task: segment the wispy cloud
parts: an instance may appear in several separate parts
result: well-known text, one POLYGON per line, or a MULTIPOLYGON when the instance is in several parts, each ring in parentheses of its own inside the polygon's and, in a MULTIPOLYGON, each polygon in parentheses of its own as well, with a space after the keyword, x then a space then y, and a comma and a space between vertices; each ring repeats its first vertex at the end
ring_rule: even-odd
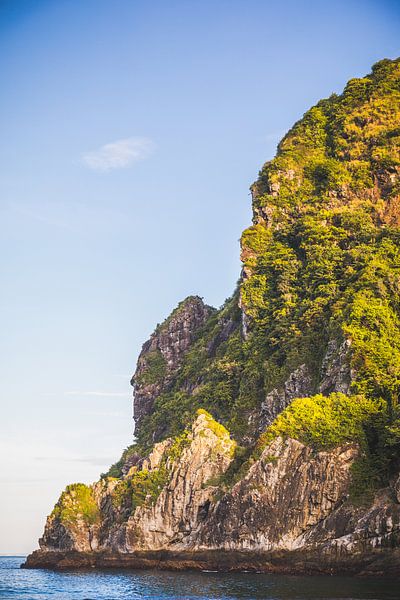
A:
POLYGON ((64 392, 64 395, 69 396, 81 396, 114 397, 128 397, 130 393, 124 392, 118 392, 96 391, 84 391, 74 390, 72 391, 68 391, 64 392))
POLYGON ((131 138, 122 139, 106 144, 95 150, 82 155, 82 162, 88 167, 97 171, 108 171, 118 169, 131 167, 133 164, 150 156, 155 148, 154 142, 148 138, 142 137, 129 137, 131 138))

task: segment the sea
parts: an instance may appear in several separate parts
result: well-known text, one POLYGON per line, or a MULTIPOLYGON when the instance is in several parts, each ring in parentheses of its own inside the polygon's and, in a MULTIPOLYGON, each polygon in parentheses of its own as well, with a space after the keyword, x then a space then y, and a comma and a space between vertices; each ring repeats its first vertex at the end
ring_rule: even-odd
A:
POLYGON ((100 570, 55 572, 44 570, 31 570, 19 569, 25 557, 19 556, 0 556, 0 600, 124 600, 149 599, 172 600, 213 599, 224 600, 243 599, 288 600, 400 600, 400 581, 387 578, 364 578, 329 576, 290 576, 249 573, 187 572, 173 572, 153 570, 144 571, 132 570, 100 570))

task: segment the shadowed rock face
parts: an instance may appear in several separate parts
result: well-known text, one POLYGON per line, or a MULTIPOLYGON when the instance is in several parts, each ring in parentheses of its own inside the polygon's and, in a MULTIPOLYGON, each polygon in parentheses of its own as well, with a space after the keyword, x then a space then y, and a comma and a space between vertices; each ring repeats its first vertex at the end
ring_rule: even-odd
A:
MULTIPOLYGON (((159 325, 148 341, 144 343, 137 362, 137 367, 131 381, 134 388, 134 407, 135 429, 139 429, 144 417, 152 413, 155 398, 162 390, 166 390, 173 374, 181 364, 182 358, 190 347, 198 330, 202 327, 214 309, 204 304, 203 300, 197 296, 191 296, 182 301, 162 325, 159 325)), ((159 436, 154 431, 155 441, 159 436)))
MULTIPOLYGON (((400 505, 395 496, 399 483, 394 479, 393 488, 380 492, 369 508, 353 506, 348 498, 351 467, 359 452, 357 445, 347 444, 326 452, 317 452, 295 440, 278 438, 272 441, 239 481, 230 489, 221 494, 223 477, 232 461, 236 444, 225 429, 204 413, 197 417, 179 453, 173 452, 174 442, 169 440, 156 444, 148 457, 121 480, 104 480, 90 487, 98 512, 90 524, 84 512, 76 514, 74 520, 60 512, 49 516, 41 543, 41 553, 33 555, 31 566, 54 566, 54 550, 66 557, 66 566, 85 566, 80 557, 84 553, 103 552, 134 556, 157 551, 178 552, 198 552, 204 568, 214 565, 215 559, 205 558, 201 553, 217 550, 247 553, 246 568, 252 568, 252 557, 259 568, 268 568, 258 562, 259 553, 303 550, 308 553, 319 547, 327 562, 345 556, 364 556, 367 564, 372 553, 400 543, 400 505), (135 488, 129 486, 140 473, 145 476, 163 473, 163 479, 155 496, 149 486, 139 505, 132 504, 131 495, 135 488)), ((71 497, 64 497, 60 505, 63 510, 70 505, 71 497)), ((124 560, 113 559, 115 566, 123 565, 124 560)), ((147 566, 155 566, 150 559, 147 566)))
POLYGON ((255 416, 258 424, 258 431, 261 432, 269 425, 273 422, 276 417, 288 406, 293 399, 304 397, 311 395, 313 391, 313 381, 309 370, 306 364, 302 364, 297 369, 292 372, 284 384, 282 388, 276 388, 269 392, 261 405, 260 409, 255 416))
POLYGON ((295 440, 278 438, 267 447, 260 458, 250 469, 247 475, 233 487, 232 491, 224 496, 215 506, 201 535, 201 540, 205 546, 222 547, 226 549, 262 550, 281 549, 292 550, 304 545, 303 536, 331 513, 346 500, 350 476, 349 469, 358 452, 355 446, 340 447, 330 452, 315 452, 310 448, 295 440))
POLYGON ((143 506, 138 508, 130 519, 127 528, 125 551, 161 549, 170 547, 185 548, 196 545, 198 534, 203 525, 216 488, 215 483, 228 467, 231 461, 235 446, 228 433, 223 430, 215 433, 204 415, 200 415, 193 424, 188 447, 184 448, 179 460, 172 464, 168 483, 162 491, 153 506, 143 506))

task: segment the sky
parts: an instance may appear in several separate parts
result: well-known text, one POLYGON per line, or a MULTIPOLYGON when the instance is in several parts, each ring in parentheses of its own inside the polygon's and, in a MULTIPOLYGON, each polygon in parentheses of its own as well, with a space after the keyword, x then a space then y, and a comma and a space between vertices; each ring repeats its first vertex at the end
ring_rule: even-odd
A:
POLYGON ((314 102, 342 89, 348 79, 368 73, 372 64, 383 57, 394 58, 399 55, 400 5, 386 0, 285 1, 247 0, 0 0, 0 272, 1 281, 0 312, 0 554, 23 554, 35 549, 46 519, 62 490, 69 482, 94 482, 133 440, 131 376, 142 344, 182 298, 195 293, 217 307, 232 293, 240 272, 238 239, 242 230, 252 222, 249 189, 263 163, 274 155, 278 141, 314 102))

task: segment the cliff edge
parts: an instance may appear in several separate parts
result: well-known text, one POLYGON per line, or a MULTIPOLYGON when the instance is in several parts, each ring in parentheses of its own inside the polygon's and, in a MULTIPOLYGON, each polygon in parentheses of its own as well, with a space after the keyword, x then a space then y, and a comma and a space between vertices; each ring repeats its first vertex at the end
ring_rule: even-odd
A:
POLYGON ((47 520, 39 550, 29 555, 25 567, 61 568, 99 566, 217 569, 304 573, 400 574, 400 109, 400 59, 378 62, 367 77, 350 80, 342 94, 320 101, 299 120, 280 142, 275 158, 264 165, 252 187, 253 224, 241 234, 242 272, 237 289, 218 311, 195 295, 184 300, 144 343, 132 381, 134 392, 135 441, 94 485, 72 484, 66 488, 47 520))

